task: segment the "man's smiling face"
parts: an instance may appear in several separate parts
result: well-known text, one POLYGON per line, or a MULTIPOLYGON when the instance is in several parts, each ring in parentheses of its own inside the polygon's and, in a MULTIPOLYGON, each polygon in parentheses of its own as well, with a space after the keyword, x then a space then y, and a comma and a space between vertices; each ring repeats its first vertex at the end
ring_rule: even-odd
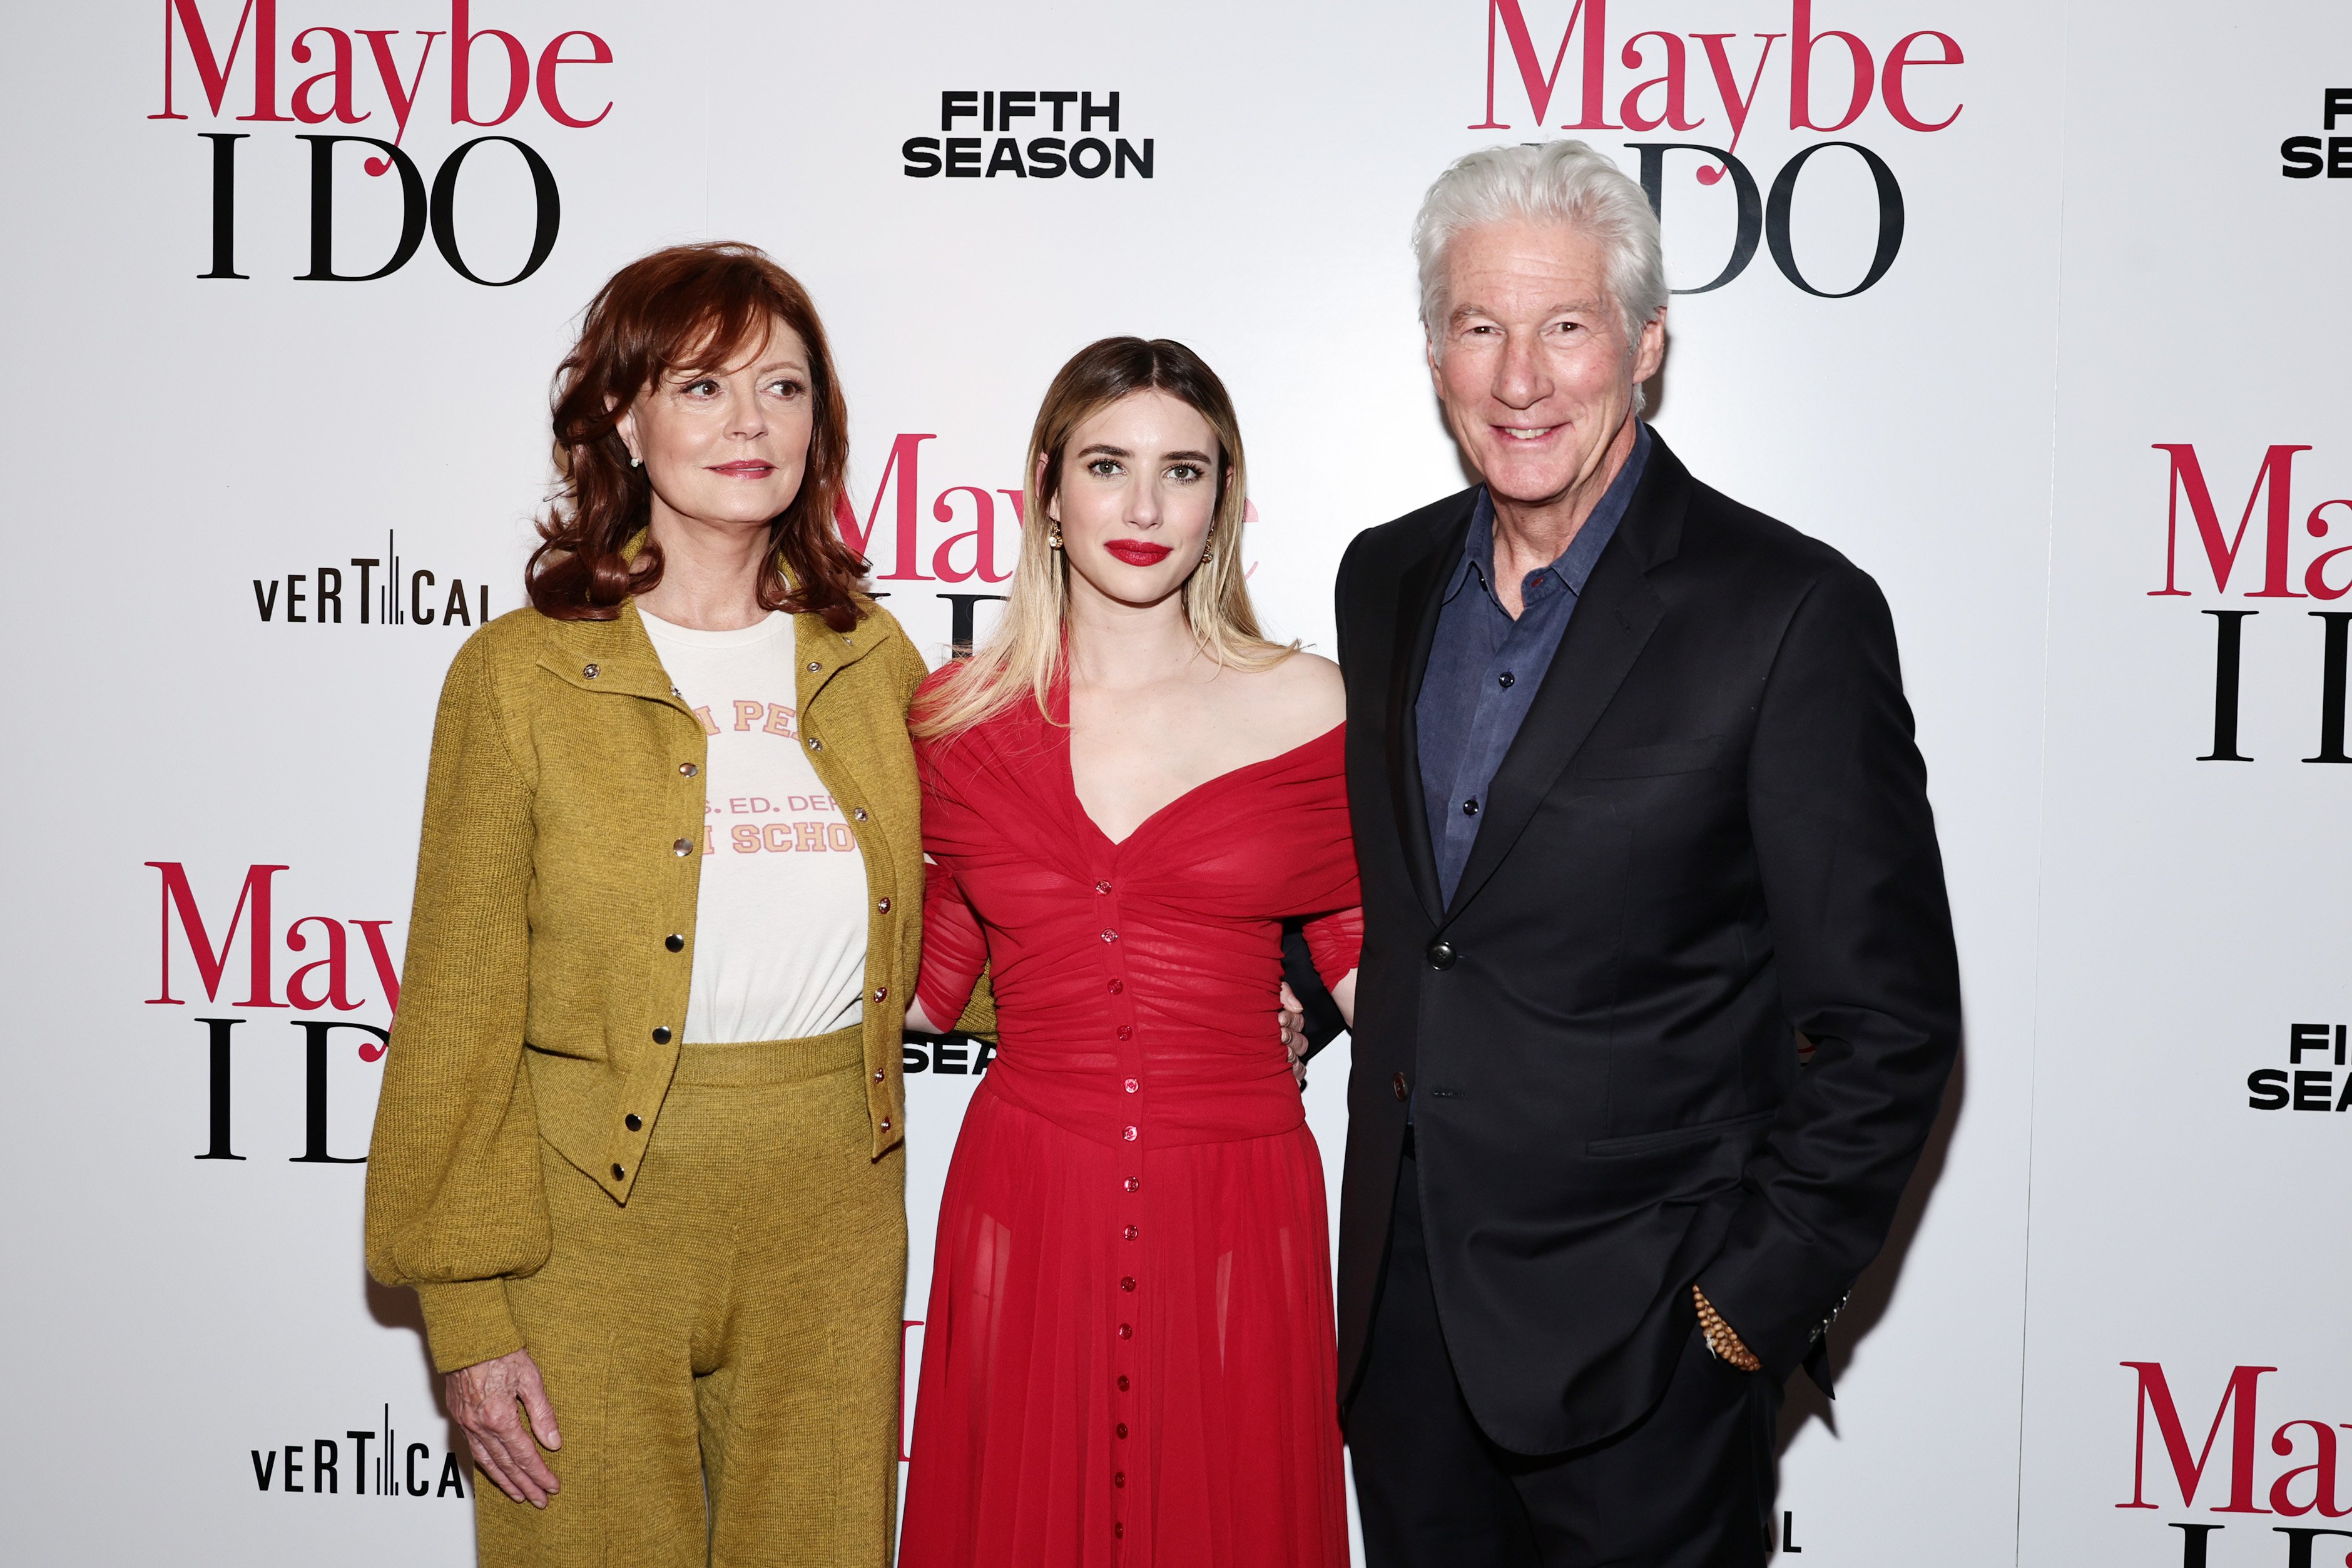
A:
POLYGON ((1663 321, 1645 323, 1637 341, 1627 342, 1622 316, 1609 289, 1604 246, 1573 226, 1552 223, 1506 223, 1474 226, 1454 236, 1445 249, 1444 320, 1432 323, 1430 355, 1433 376, 1454 435, 1496 500, 1537 509, 1563 500, 1598 469, 1632 409, 1637 384, 1656 373, 1663 351, 1663 321))

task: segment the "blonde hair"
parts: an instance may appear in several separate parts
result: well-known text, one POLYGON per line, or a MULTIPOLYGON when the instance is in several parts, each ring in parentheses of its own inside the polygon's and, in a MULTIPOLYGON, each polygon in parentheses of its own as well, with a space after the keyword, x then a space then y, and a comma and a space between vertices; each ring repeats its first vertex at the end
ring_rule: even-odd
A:
POLYGON ((1237 419, 1221 380, 1193 351, 1175 341, 1115 337, 1096 342, 1076 354, 1055 376, 1037 416, 1029 447, 1020 548, 1004 611, 991 637, 917 705, 910 728, 922 740, 955 733, 995 717, 1027 697, 1050 719, 1049 692, 1065 672, 1068 567, 1063 552, 1051 545, 1048 510, 1059 493, 1066 449, 1076 427, 1109 405, 1139 391, 1160 391, 1195 409, 1211 426, 1218 441, 1218 498, 1206 561, 1195 568, 1181 587, 1182 609, 1202 653, 1222 666, 1250 671, 1270 668, 1298 649, 1264 637, 1249 598, 1242 544, 1246 500, 1245 466, 1237 419))

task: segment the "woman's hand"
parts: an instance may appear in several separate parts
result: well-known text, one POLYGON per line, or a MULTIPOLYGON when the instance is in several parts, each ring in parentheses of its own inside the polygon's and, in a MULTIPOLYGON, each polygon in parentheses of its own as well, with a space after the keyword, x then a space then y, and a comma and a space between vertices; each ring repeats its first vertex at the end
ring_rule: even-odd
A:
POLYGON ((452 1372, 446 1376, 449 1414, 464 1432, 476 1463, 510 1498, 543 1509, 561 1485, 538 1449, 559 1450, 562 1443, 538 1369, 526 1349, 452 1372), (528 1415, 528 1428, 518 1410, 528 1415))
POLYGON ((1307 1084, 1306 1064, 1308 1042, 1305 1035, 1303 1008, 1286 980, 1281 983, 1279 994, 1279 1032, 1297 1086, 1303 1091, 1307 1084))

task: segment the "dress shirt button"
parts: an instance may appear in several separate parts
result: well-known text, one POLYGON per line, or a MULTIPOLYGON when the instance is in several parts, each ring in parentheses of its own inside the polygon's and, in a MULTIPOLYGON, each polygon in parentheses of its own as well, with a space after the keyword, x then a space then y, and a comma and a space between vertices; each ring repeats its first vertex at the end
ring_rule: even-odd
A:
POLYGON ((1108 879, 1098 880, 1096 886, 1096 891, 1099 894, 1108 894, 1112 889, 1112 884, 1108 879))
POLYGON ((1507 670, 1500 673, 1498 677, 1498 684, 1500 688, 1507 689, 1512 687, 1515 683, 1515 674, 1507 670))
POLYGON ((1463 814, 1466 816, 1475 816, 1479 810, 1479 802, 1474 797, 1464 800, 1462 807, 1463 814))
POLYGON ((625 1116, 625 1128, 633 1132, 641 1131, 643 1126, 642 1119, 636 1113, 629 1113, 625 1116))
POLYGON ((1432 943, 1426 951, 1426 959, 1433 969, 1443 971, 1453 967, 1457 958, 1456 949, 1448 942, 1442 940, 1432 943))
POLYGON ((652 1031, 652 1037, 656 1044, 668 1044, 672 1037, 672 1032, 667 1026, 657 1026, 652 1031))
POLYGON ((1122 1041, 1126 1041, 1131 1039, 1133 1033, 1132 1026, 1121 1025, 1117 1029, 1117 1038, 1122 1041))
POLYGON ((1107 929, 1100 933, 1102 941, 1107 943, 1118 942, 1119 934, 1115 931, 1107 929))
POLYGON ((612 1178, 616 1181, 625 1179, 625 1174, 624 1167, 620 1163, 615 1163, 611 1166, 612 1178))
POLYGON ((888 993, 887 987, 877 987, 873 993, 872 999, 876 1004, 879 1004, 887 1000, 888 993))
POLYGON ((1130 1224, 1124 1228, 1123 1238, 1129 1241, 1137 1239, 1139 1233, 1139 1227, 1130 1224))
POLYGON ((688 857, 694 852, 694 845, 691 839, 682 837, 675 841, 673 847, 674 855, 680 858, 688 857))
POLYGON ((1137 1140, 1139 1135, 1139 1131, 1136 1126, 1130 1125, 1124 1128, 1123 1132, 1124 1141, 1133 1142, 1137 1140))
POLYGON ((877 912, 885 914, 888 913, 892 907, 892 900, 886 896, 879 899, 877 905, 877 912))
POLYGON ((1127 1323, 1120 1323, 1118 1328, 1118 1337, 1124 1340, 1132 1338, 1133 1332, 1131 1325, 1127 1323))
POLYGON ((1129 1377, 1126 1374, 1119 1374, 1117 1380, 1117 1387, 1122 1392, 1129 1391, 1130 1384, 1129 1377))
POLYGON ((596 679, 599 674, 599 666, 593 662, 583 665, 583 678, 591 679, 596 679))
MULTIPOLYGON (((1126 1479, 1123 1471, 1116 1471, 1113 1478, 1115 1488, 1124 1488, 1126 1479)), ((1122 1325, 1122 1333, 1125 1333, 1125 1325, 1122 1325)))
POLYGON ((1118 1423, 1115 1428, 1116 1435, 1118 1438, 1125 1439, 1129 1435, 1128 1426, 1124 1423, 1118 1423))
POLYGON ((1130 1078, 1124 1081, 1125 1091, 1131 1094, 1139 1091, 1139 1083, 1138 1079, 1130 1078))
POLYGON ((855 819, 861 822, 868 820, 868 812, 864 808, 860 807, 854 810, 853 815, 855 819))
POLYGON ((682 934, 673 933, 665 939, 664 947, 672 953, 681 952, 686 943, 682 934))
POLYGON ((1125 1190, 1131 1194, 1139 1192, 1140 1184, 1139 1177, 1131 1177, 1126 1179, 1124 1183, 1125 1190))
POLYGON ((697 764, 691 762, 686 762, 679 764, 678 771, 681 775, 690 778, 697 775, 699 770, 697 764))
POLYGON ((1123 1521, 1114 1521, 1114 1539, 1123 1539, 1124 1530, 1123 1521))
POLYGON ((1133 1276, 1121 1278, 1120 1286, 1123 1291, 1131 1292, 1137 1289, 1137 1281, 1133 1276))
POLYGON ((1121 994, 1124 989, 1123 980, 1116 977, 1108 982, 1108 989, 1111 994, 1121 994))
POLYGON ((1396 1100, 1402 1102, 1409 1098, 1409 1089, 1407 1080, 1403 1073, 1400 1071, 1393 1075, 1391 1084, 1392 1091, 1396 1100))

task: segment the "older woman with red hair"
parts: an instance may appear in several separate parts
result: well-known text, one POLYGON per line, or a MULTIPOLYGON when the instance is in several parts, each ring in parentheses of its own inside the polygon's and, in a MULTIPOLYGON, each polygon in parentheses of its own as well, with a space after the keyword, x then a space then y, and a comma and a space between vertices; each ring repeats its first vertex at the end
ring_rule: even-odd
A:
POLYGON ((476 1494, 484 1564, 886 1563, 891 1551, 904 1241, 900 1030, 919 953, 923 865, 906 710, 926 668, 890 616, 855 587, 866 569, 833 527, 845 465, 846 414, 820 321, 802 286, 754 248, 719 244, 672 247, 627 266, 597 296, 560 374, 553 420, 562 490, 528 573, 531 605, 476 632, 450 668, 436 725, 404 985, 370 1155, 366 1254, 379 1280, 416 1289, 452 1413, 492 1485, 476 1494))

